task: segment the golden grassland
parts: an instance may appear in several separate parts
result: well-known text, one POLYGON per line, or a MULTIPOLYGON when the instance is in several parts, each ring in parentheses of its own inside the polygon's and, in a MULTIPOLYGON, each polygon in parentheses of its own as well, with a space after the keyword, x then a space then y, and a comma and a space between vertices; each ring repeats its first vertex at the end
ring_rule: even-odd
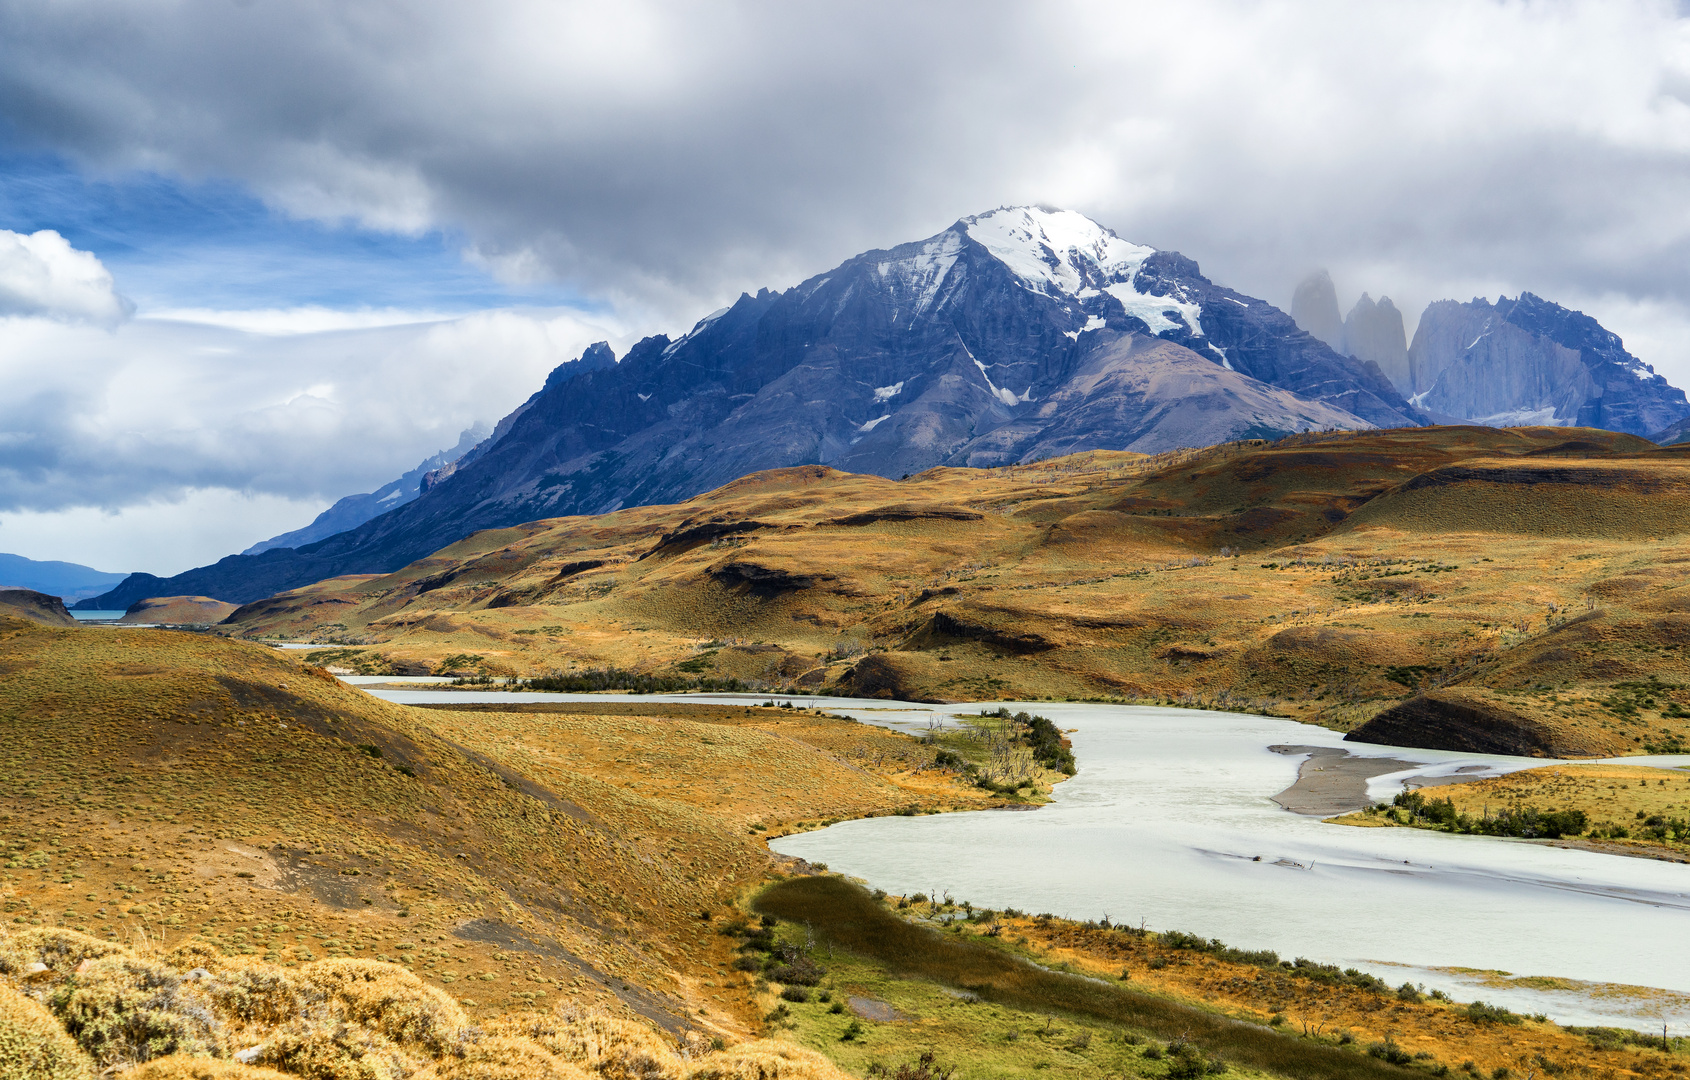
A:
POLYGON ((168 631, 48 628, 13 620, 0 627, 0 846, 0 909, 13 927, 62 926, 128 942, 143 934, 167 947, 197 938, 228 953, 285 965, 341 956, 403 962, 478 1016, 560 997, 650 1017, 667 1027, 744 1035, 757 1017, 745 981, 726 970, 728 947, 699 913, 724 908, 774 867, 762 840, 769 832, 842 818, 984 802, 906 737, 825 716, 699 720, 611 715, 524 716, 415 710, 383 703, 263 647, 168 631))
POLYGON ((315 659, 341 671, 515 676, 610 667, 689 678, 734 679, 772 688, 926 700, 1096 699, 1176 702, 1267 711, 1347 731, 1418 693, 1527 730, 1521 751, 1571 756, 1620 754, 1690 744, 1690 589, 1690 456, 1618 434, 1562 428, 1439 428, 1310 436, 1149 458, 1105 451, 996 470, 934 469, 900 482, 806 466, 753 475, 684 503, 482 532, 390 575, 338 578, 243 607, 218 632, 324 643, 315 659))
MULTIPOLYGON (((1684 770, 1597 763, 1578 763, 1518 771, 1503 776, 1423 788, 1426 799, 1449 799, 1457 813, 1478 818, 1508 809, 1529 807, 1542 811, 1579 810, 1586 814, 1590 825, 1589 836, 1539 841, 1621 854, 1690 862, 1690 774, 1684 770)), ((1394 810, 1357 812, 1329 820, 1342 824, 1429 827, 1406 814, 1394 810)))
MULTIPOLYGON (((52 1056, 56 1029, 77 1033, 62 1076, 113 1068, 151 1056, 135 1080, 205 1077, 420 1078, 551 1076, 773 1078, 835 1075, 807 1046, 856 1073, 938 1048, 977 1075, 1166 1075, 1170 1043, 1119 1026, 1028 1007, 991 1006, 989 1015, 943 988, 849 956, 836 961, 829 994, 888 1001, 903 1017, 841 1043, 848 1017, 822 1001, 784 1002, 768 975, 737 964, 732 926, 766 883, 789 871, 764 848, 765 837, 847 818, 1025 803, 1058 777, 1045 773, 1027 796, 993 796, 934 766, 935 746, 811 710, 622 701, 549 703, 544 710, 404 708, 374 699, 276 651, 242 642, 169 631, 47 627, 11 619, 0 625, 0 870, 0 1034, 52 1056), (193 1039, 135 1043, 136 996, 173 1003, 156 1023, 193 1039), (250 1067, 227 1056, 258 1047, 250 1067)), ((1101 975, 1243 1018, 1272 1018, 1419 1048, 1454 1066, 1468 1056, 1488 1069, 1538 1055, 1603 1076, 1653 1060, 1637 1049, 1581 1053, 1579 1040, 1546 1024, 1469 1031, 1449 1008, 1325 988, 1170 948, 1152 936, 1015 916, 999 918, 993 945, 1101 975)), ((904 913, 941 918, 957 910, 918 905, 904 913)), ((968 736, 953 731, 944 746, 970 753, 968 736)), ((950 932, 973 937, 986 928, 970 922, 950 932)))

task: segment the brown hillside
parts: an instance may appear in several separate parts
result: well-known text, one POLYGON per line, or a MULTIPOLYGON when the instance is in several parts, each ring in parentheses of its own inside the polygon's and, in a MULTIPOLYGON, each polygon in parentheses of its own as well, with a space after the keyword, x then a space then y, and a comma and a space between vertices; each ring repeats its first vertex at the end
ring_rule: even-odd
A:
POLYGON ((76 626, 78 621, 70 614, 60 597, 24 589, 0 589, 0 615, 18 617, 48 625, 63 626, 76 626))
MULTIPOLYGON (((683 503, 483 532, 384 578, 337 579, 244 607, 228 620, 231 633, 324 642, 319 661, 355 671, 521 675, 609 666, 682 676, 735 678, 773 687, 924 699, 1093 698, 1180 700, 1267 709, 1347 730, 1419 694, 1444 691, 1521 718, 1536 753, 1615 753, 1690 740, 1684 637, 1690 602, 1678 600, 1690 565, 1690 458, 1626 435, 1580 429, 1456 427, 1312 435, 1154 456, 1099 452, 996 470, 935 469, 900 482, 807 466, 757 474, 683 503), (1651 709, 1624 708, 1625 685, 1654 678, 1666 685, 1651 709)), ((1398 724, 1399 738, 1435 739, 1439 721, 1418 734, 1398 724)))
POLYGON ((928 806, 981 805, 987 796, 930 770, 934 751, 901 734, 789 710, 719 709, 683 719, 644 715, 501 715, 412 710, 382 702, 268 648, 182 632, 48 627, 0 619, 0 845, 0 899, 13 928, 60 926, 127 943, 189 944, 285 966, 340 956, 401 962, 481 1016, 567 999, 612 1010, 669 1031, 747 1035, 760 1015, 750 979, 726 971, 732 945, 700 911, 725 911, 773 867, 763 836, 809 822, 928 806))
POLYGON ((218 623, 236 610, 236 605, 202 596, 175 596, 143 599, 131 605, 119 622, 129 623, 150 623, 180 625, 206 625, 218 623))

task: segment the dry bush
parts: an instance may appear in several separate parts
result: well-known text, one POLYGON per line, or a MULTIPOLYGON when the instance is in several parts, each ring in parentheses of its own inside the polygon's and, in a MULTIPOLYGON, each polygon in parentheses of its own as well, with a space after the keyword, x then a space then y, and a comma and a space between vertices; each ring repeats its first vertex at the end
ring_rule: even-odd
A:
POLYGON ((0 984, 0 1080, 85 1080, 93 1076, 93 1063, 66 1033, 48 1010, 28 996, 0 984))
POLYGON ((848 1074, 841 1071, 822 1055, 806 1048, 774 1040, 758 1040, 711 1055, 690 1065, 684 1073, 684 1080, 848 1080, 848 1074))
POLYGON ((216 1033, 217 1021, 206 1001, 168 967, 119 954, 81 964, 70 977, 51 991, 45 1002, 72 1038, 102 1066, 145 1061, 174 1054, 215 1057, 221 1050, 216 1033))
POLYGON ((243 1064, 226 1060, 174 1055, 144 1064, 123 1074, 123 1080, 297 1080, 295 1078, 268 1068, 243 1064))
POLYGON ((284 969, 261 963, 230 963, 206 987, 220 1014, 251 1024, 278 1024, 297 1017, 305 1010, 305 1000, 300 988, 284 969))
MULTIPOLYGON (((84 960, 116 956, 133 956, 132 951, 121 945, 68 929, 42 927, 27 930, 11 935, 8 949, 0 952, 0 965, 5 965, 8 957, 18 957, 23 965, 38 962, 46 964, 55 976, 67 976, 84 960)), ((16 974, 4 966, 0 966, 0 974, 16 974)))
POLYGON ((419 1076, 416 1080, 591 1080, 590 1074, 556 1056, 528 1038, 494 1035, 484 1035, 463 1042, 432 1069, 419 1076))
POLYGON ((299 969, 299 981, 305 988, 319 993, 342 1006, 346 1019, 366 1026, 398 1044, 423 1048, 432 1056, 438 1056, 457 1042, 460 1034, 469 1026, 467 1017, 451 997, 398 965, 358 959, 333 959, 311 963, 299 969))
POLYGON ((486 1027, 490 1034, 526 1037, 564 1061, 575 1063, 609 1080, 681 1080, 681 1062, 670 1045, 649 1028, 611 1016, 604 1011, 564 1005, 552 1014, 516 1014, 490 1022, 486 1027))
POLYGON ((179 945, 164 956, 164 962, 186 973, 196 968, 202 968, 210 972, 215 972, 230 961, 220 949, 201 939, 195 938, 179 945))
POLYGON ((308 1080, 405 1080, 426 1062, 412 1059, 390 1040, 355 1023, 297 1021, 269 1033, 262 1044, 256 1062, 308 1080))

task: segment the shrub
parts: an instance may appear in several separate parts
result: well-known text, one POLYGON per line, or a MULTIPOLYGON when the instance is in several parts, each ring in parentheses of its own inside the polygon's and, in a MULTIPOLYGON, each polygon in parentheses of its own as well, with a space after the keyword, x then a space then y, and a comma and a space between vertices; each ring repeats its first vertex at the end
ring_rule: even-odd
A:
POLYGON ((417 976, 397 965, 358 959, 319 960, 300 969, 300 982, 340 1004, 347 1020, 363 1024, 398 1044, 416 1044, 435 1056, 444 1051, 469 1023, 456 1002, 442 991, 423 983, 417 976))
POLYGON ((93 1063, 42 1004, 9 987, 0 984, 0 1080, 84 1080, 94 1073, 93 1063))
POLYGON ((583 1075, 579 1069, 563 1061, 529 1039, 517 1037, 484 1035, 477 1038, 464 1040, 445 1057, 434 1074, 441 1080, 579 1080, 583 1075))
POLYGON ((219 1048, 213 1032, 215 1018, 204 1002, 185 992, 180 978, 169 968, 127 956, 112 956, 97 960, 55 989, 46 1003, 68 1033, 97 1062, 106 1066, 128 1061, 143 1062, 172 1054, 215 1055, 219 1048))
POLYGON ((1467 1019, 1476 1024, 1504 1023, 1509 1024, 1522 1024, 1522 1018, 1504 1007, 1475 1000, 1468 1005, 1466 1012, 1467 1019))
POLYGON ((1171 1047, 1168 1055, 1169 1063, 1166 1075, 1174 1080, 1195 1080, 1207 1074, 1208 1067, 1199 1050, 1190 1043, 1178 1042, 1171 1047))
POLYGON ((844 1003, 835 1001, 831 1004, 828 1010, 829 1014, 839 1015, 844 1014, 846 1007, 844 1003))
POLYGON ((272 1031, 262 1044, 256 1063, 275 1067, 282 1072, 315 1080, 399 1080, 413 1070, 417 1063, 408 1061, 399 1047, 384 1037, 358 1024, 335 1021, 312 1022, 297 1020, 272 1031))
POLYGON ((1397 1065, 1405 1065, 1413 1061, 1413 1055, 1408 1052, 1395 1042, 1388 1034, 1383 1042, 1370 1044, 1367 1050, 1368 1055, 1397 1065))
POLYGON ((1414 1003, 1418 1003, 1423 999, 1415 985, 1409 982, 1405 982, 1397 989, 1396 994, 1399 1000, 1414 1003))
POLYGON ((735 970, 743 972, 751 972, 759 970, 761 965, 755 958, 749 955, 741 955, 733 961, 731 966, 735 970))
POLYGON ((126 947, 69 929, 41 927, 24 931, 13 936, 12 945, 16 956, 21 957, 24 963, 39 962, 46 964, 56 975, 69 975, 83 960, 134 955, 126 947))
POLYGON ((853 1018, 841 1034, 840 1041, 848 1042, 853 1041, 858 1038, 864 1033, 864 1029, 859 1019, 853 1018))
POLYGON ((788 963, 771 969, 768 974, 769 980, 786 985, 809 986, 817 986, 828 970, 806 957, 800 956, 793 959, 788 963))
POLYGON ((780 995, 783 1000, 796 1003, 807 1003, 810 999, 810 993, 801 986, 786 986, 780 995))
POLYGON ((283 970, 266 965, 243 965, 227 969, 215 980, 209 983, 207 991, 220 1011, 245 1021, 273 1024, 282 1022, 299 1014, 304 1006, 299 989, 283 970))
POLYGON ((298 1080, 285 1074, 266 1068, 252 1066, 226 1060, 172 1055, 142 1065, 130 1071, 121 1074, 125 1080, 298 1080))

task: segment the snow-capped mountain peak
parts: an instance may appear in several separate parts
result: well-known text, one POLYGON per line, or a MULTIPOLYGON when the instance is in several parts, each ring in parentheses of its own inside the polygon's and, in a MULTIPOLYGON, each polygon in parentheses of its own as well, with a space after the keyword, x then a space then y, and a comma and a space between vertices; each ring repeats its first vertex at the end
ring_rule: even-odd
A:
POLYGON ((966 232, 1035 291, 1079 296, 1084 289, 1130 280, 1155 249, 1126 242, 1102 225, 1077 212, 1036 207, 1006 207, 962 220, 966 232))
POLYGON ((1201 307, 1179 287, 1164 295, 1141 291, 1134 280, 1157 249, 1129 242, 1081 213, 1040 207, 1005 207, 960 221, 968 236, 979 243, 1033 291, 1048 295, 1072 297, 1084 301, 1105 292, 1119 301, 1127 314, 1142 320, 1155 335, 1181 330, 1199 338, 1205 336, 1200 324, 1201 307))

